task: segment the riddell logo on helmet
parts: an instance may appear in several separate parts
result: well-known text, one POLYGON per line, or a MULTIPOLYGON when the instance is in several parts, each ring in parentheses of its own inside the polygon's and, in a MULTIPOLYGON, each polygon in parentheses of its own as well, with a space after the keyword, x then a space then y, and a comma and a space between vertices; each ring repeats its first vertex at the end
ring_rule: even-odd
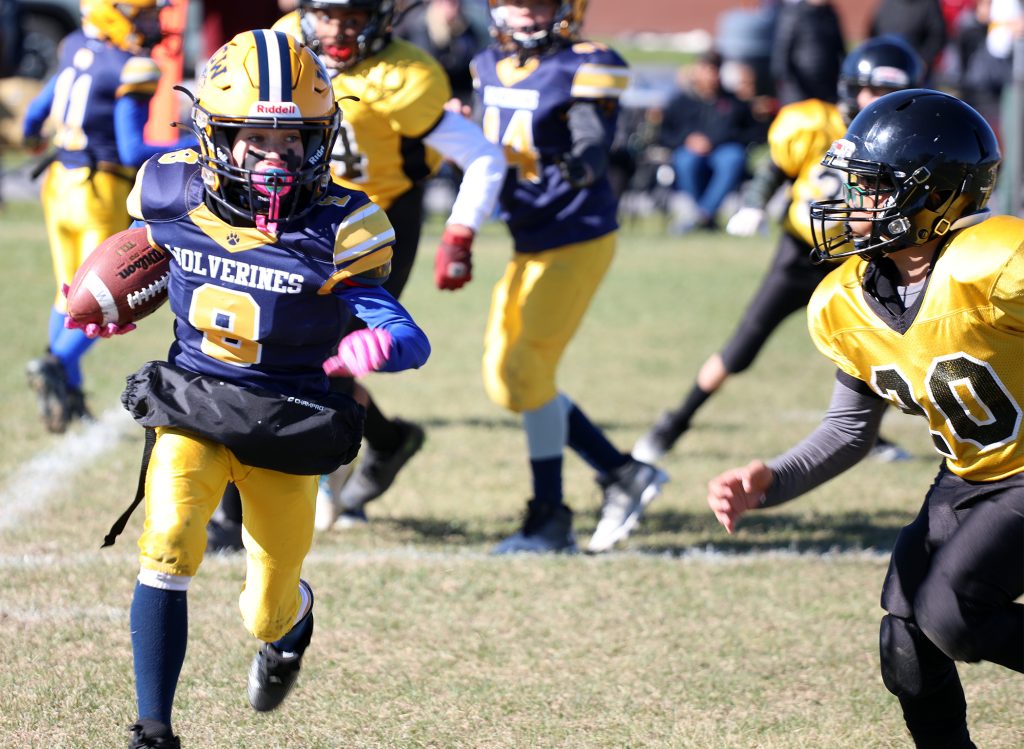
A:
POLYGON ((297 105, 293 102, 257 102, 252 105, 249 114, 251 116, 273 116, 296 117, 300 117, 300 112, 297 105))

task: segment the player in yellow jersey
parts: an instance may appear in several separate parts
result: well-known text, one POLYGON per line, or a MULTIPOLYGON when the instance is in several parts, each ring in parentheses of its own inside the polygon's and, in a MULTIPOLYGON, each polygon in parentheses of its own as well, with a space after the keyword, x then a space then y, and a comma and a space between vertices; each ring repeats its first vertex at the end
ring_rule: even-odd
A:
MULTIPOLYGON (((395 11, 393 0, 301 0, 298 9, 284 17, 273 27, 307 43, 325 62, 342 115, 342 129, 331 156, 334 180, 343 187, 363 191, 386 212, 397 234, 390 276, 384 286, 396 299, 402 292, 416 256, 423 219, 423 184, 446 159, 458 165, 464 176, 435 257, 435 282, 440 289, 457 290, 472 279, 471 247, 478 228, 492 212, 505 175, 505 160, 500 148, 489 142, 477 125, 444 108, 452 95, 447 77, 439 63, 418 47, 390 35, 395 11)), ((363 450, 354 472, 348 477, 349 466, 322 480, 318 498, 317 527, 325 531, 340 519, 340 526, 366 521, 364 505, 384 493, 409 459, 421 448, 425 434, 420 426, 398 418, 386 419, 363 386, 347 383, 367 409, 363 450)), ((240 548, 240 504, 230 493, 210 526, 211 548, 240 548)))
MULTIPOLYGON (((744 195, 745 205, 730 219, 726 231, 737 236, 752 236, 765 228, 765 207, 774 192, 788 181, 791 186, 791 199, 786 212, 774 259, 731 339, 704 362, 687 396, 675 409, 667 410, 633 448, 634 458, 654 462, 670 449, 688 428, 695 413, 732 375, 746 371, 782 320, 805 306, 813 291, 830 267, 811 262, 811 230, 808 215, 810 202, 838 196, 842 183, 840 174, 819 163, 828 146, 845 131, 845 126, 858 110, 885 93, 921 83, 925 67, 910 46, 897 37, 877 37, 858 46, 845 58, 839 83, 839 106, 814 98, 787 105, 780 110, 769 131, 770 160, 766 160, 744 195)), ((879 456, 898 456, 899 448, 880 439, 879 456)))
POLYGON ((915 746, 972 749, 966 718, 966 702, 954 661, 990 661, 1024 673, 1024 605, 1016 602, 1024 592, 1024 370, 1024 220, 1012 217, 990 217, 987 207, 1000 161, 997 139, 983 117, 958 99, 936 91, 915 89, 889 94, 863 110, 828 151, 823 163, 845 174, 846 198, 812 205, 816 255, 822 259, 850 257, 818 286, 808 306, 808 324, 815 344, 838 368, 830 409, 810 437, 774 459, 728 470, 709 483, 708 504, 729 532, 747 510, 777 505, 818 487, 865 457, 873 444, 883 412, 891 405, 926 419, 935 448, 944 459, 917 518, 898 534, 883 590, 880 647, 882 680, 899 701, 915 746))

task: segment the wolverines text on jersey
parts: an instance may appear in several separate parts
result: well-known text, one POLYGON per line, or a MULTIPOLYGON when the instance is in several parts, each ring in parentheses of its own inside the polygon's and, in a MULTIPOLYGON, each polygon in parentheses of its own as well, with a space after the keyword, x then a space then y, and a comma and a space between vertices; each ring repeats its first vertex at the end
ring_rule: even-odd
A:
POLYGON ((841 370, 865 383, 904 411, 926 417, 936 450, 943 454, 951 471, 970 481, 992 481, 1024 471, 1024 440, 1021 436, 1022 406, 1024 402, 1024 353, 1019 342, 1024 325, 1024 220, 1004 216, 989 219, 959 232, 940 253, 920 300, 899 319, 887 313, 861 288, 867 261, 852 257, 827 277, 816 290, 809 306, 809 327, 814 342, 841 370))
POLYGON ((486 138, 504 147, 509 169, 500 198, 502 217, 511 231, 517 252, 536 252, 594 239, 616 229, 617 200, 605 175, 587 188, 575 189, 562 174, 559 163, 573 148, 566 114, 571 105, 579 101, 598 103, 607 146, 610 150, 618 114, 618 99, 629 83, 629 70, 619 54, 597 43, 577 42, 545 55, 529 58, 520 66, 518 55, 505 53, 493 47, 480 52, 473 60, 474 82, 483 107, 483 128, 486 138))
POLYGON ((331 354, 350 313, 344 301, 331 292, 336 285, 356 281, 371 284, 387 279, 395 233, 384 213, 363 194, 333 184, 311 213, 274 237, 250 228, 233 226, 220 219, 206 206, 198 153, 188 148, 153 158, 143 166, 127 204, 131 215, 147 224, 152 242, 171 252, 173 266, 168 292, 178 337, 167 359, 189 371, 299 396, 327 392, 327 379, 320 365, 331 354))

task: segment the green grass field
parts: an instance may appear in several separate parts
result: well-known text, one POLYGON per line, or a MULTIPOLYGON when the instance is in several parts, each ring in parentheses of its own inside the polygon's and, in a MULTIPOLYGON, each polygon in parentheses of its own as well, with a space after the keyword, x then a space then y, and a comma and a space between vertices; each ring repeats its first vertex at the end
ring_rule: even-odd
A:
MULTIPOLYGON (((523 437, 516 418, 489 403, 480 383, 481 338, 491 287, 510 251, 503 228, 494 227, 478 240, 473 283, 460 292, 437 292, 430 277, 437 225, 423 239, 420 261, 403 300, 431 337, 434 356, 423 370, 367 380, 384 410, 424 424, 429 441, 386 496, 369 508, 374 522, 365 530, 319 534, 304 573, 317 591, 317 629, 295 692, 278 712, 258 716, 247 706, 244 678, 255 647, 236 611, 244 563, 240 557, 211 556, 190 589, 191 640, 176 701, 175 728, 189 749, 295 747, 440 748, 684 747, 698 749, 855 749, 910 746, 897 703, 882 686, 877 663, 878 596, 894 536, 916 511, 936 465, 923 424, 894 413, 883 429, 918 457, 898 466, 867 462, 802 500, 745 519, 734 537, 719 529, 704 502, 706 480, 725 467, 779 452, 814 427, 831 393, 832 369, 811 347, 800 314, 787 321, 752 368, 711 401, 665 464, 673 479, 624 548, 600 557, 491 558, 487 549, 516 528, 530 487, 523 437)), ((147 359, 163 357, 170 339, 170 315, 163 309, 130 335, 98 344, 86 358, 87 396, 104 429, 77 427, 64 438, 44 433, 23 378, 24 362, 41 352, 53 288, 40 212, 34 204, 9 204, 0 215, 4 368, 0 372, 0 476, 0 748, 122 747, 135 714, 128 623, 141 509, 113 548, 99 550, 103 535, 134 494, 143 431, 116 415, 123 378, 147 359)), ((771 255, 771 242, 714 236, 667 239, 656 225, 625 228, 617 258, 561 368, 561 384, 624 449, 687 388, 700 362, 726 339, 771 255)), ((987 664, 961 667, 978 747, 1016 749, 1024 745, 1020 677, 987 664)), ((587 469, 571 455, 566 462, 566 488, 582 539, 592 531, 601 496, 587 469)))

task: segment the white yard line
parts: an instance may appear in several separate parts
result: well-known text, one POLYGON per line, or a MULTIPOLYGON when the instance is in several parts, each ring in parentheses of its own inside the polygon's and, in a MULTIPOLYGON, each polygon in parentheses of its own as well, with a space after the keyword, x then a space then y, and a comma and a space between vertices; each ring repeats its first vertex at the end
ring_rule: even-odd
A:
POLYGON ((92 423, 66 433, 47 450, 36 455, 6 479, 0 489, 0 530, 18 527, 27 516, 40 511, 56 490, 72 481, 74 476, 131 429, 138 428, 124 409, 114 408, 103 413, 92 423))

